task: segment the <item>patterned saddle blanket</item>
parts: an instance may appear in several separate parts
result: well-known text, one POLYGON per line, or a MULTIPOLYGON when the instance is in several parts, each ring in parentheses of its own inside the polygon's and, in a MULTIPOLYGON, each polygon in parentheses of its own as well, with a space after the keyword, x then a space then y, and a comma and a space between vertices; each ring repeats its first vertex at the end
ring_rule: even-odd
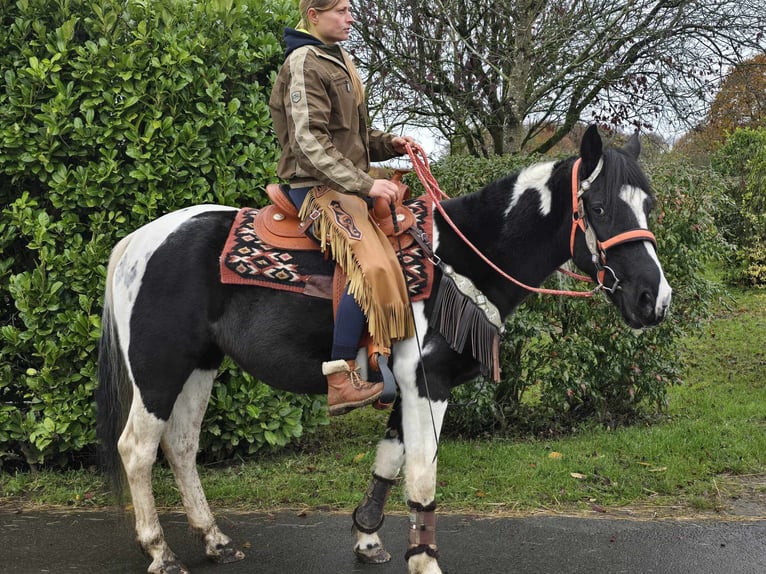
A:
MULTIPOLYGON (((292 214, 285 215, 281 205, 270 205, 263 209, 245 207, 239 210, 234 220, 220 257, 220 275, 222 283, 265 287, 329 299, 333 299, 333 279, 335 275, 342 276, 342 271, 322 254, 317 243, 304 236, 302 232, 284 231, 274 223, 281 223, 292 214)), ((406 208, 409 227, 397 237, 389 236, 400 260, 412 302, 429 298, 433 285, 434 265, 418 242, 414 240, 414 234, 423 234, 431 244, 433 225, 433 205, 426 197, 405 201, 396 211, 406 208)), ((386 226, 381 224, 382 230, 387 231, 386 226)))

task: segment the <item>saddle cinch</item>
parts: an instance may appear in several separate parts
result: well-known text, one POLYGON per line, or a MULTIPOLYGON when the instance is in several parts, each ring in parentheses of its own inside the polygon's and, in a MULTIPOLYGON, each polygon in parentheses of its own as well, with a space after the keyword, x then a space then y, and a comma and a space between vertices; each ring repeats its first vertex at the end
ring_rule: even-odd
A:
MULTIPOLYGON (((310 217, 303 225, 298 217, 298 211, 287 194, 287 188, 275 183, 266 185, 266 191, 272 203, 259 211, 254 220, 255 231, 262 240, 276 247, 292 250, 319 250, 319 245, 316 239, 305 233, 310 225, 310 217)), ((416 216, 403 202, 409 198, 409 188, 401 180, 406 171, 397 170, 390 180, 400 187, 395 206, 396 226, 393 221, 391 206, 382 199, 376 199, 369 211, 372 219, 385 234, 395 249, 407 249, 415 240, 411 234, 405 232, 416 224, 416 216)))

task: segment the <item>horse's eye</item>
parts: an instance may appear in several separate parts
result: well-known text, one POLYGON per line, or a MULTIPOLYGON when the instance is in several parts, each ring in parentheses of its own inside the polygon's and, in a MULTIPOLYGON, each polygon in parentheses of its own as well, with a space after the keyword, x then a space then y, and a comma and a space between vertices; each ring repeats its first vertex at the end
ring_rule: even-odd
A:
POLYGON ((605 208, 599 205, 593 205, 592 210, 595 215, 602 216, 605 214, 605 208))

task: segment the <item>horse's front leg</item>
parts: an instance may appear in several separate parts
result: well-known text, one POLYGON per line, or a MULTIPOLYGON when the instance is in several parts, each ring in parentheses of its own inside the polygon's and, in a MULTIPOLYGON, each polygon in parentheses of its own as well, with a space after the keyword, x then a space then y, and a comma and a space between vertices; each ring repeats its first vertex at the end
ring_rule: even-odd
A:
POLYGON ((407 501, 410 511, 408 537, 408 547, 405 557, 408 563, 409 574, 442 574, 438 562, 435 517, 436 504, 435 500, 438 438, 447 406, 447 400, 435 400, 420 396, 403 397, 402 421, 406 456, 405 469, 405 484, 407 501))
POLYGON ((390 417, 384 438, 378 443, 372 478, 362 501, 353 513, 354 530, 356 537, 354 552, 362 563, 378 564, 388 562, 391 558, 390 554, 386 551, 378 534, 384 520, 384 506, 404 461, 404 447, 401 437, 401 401, 397 399, 390 417))

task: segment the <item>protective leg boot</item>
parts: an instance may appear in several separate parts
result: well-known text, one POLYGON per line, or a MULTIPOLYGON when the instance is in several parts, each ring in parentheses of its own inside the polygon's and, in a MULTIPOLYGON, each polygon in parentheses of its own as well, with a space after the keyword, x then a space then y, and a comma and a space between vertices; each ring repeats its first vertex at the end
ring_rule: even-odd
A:
POLYGON ((363 381, 354 360, 347 361, 343 359, 324 362, 322 366, 323 374, 327 377, 328 385, 328 403, 330 416, 342 415, 354 409, 370 404, 379 398, 383 391, 383 383, 371 383, 363 381))

